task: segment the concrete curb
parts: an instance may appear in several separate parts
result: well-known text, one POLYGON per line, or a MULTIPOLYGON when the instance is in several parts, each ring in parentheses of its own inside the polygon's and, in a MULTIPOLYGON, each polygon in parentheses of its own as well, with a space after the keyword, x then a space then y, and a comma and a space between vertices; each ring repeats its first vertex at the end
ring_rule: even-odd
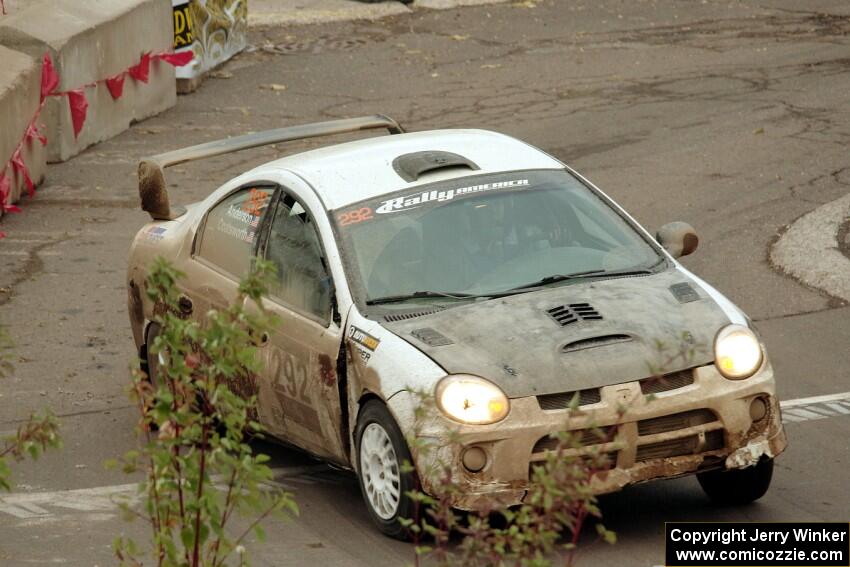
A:
MULTIPOLYGON (((40 66, 36 60, 25 54, 0 46, 0 125, 0 176, 4 173, 2 169, 7 166, 18 146, 25 137, 26 131, 39 106, 40 80, 40 66)), ((21 156, 32 180, 36 184, 40 183, 44 176, 46 167, 46 150, 36 138, 23 143, 21 150, 21 156)), ((10 166, 4 171, 11 184, 11 188, 8 204, 17 203, 24 188, 24 180, 22 175, 16 175, 10 166)), ((4 213, 0 207, 0 218, 4 213)))
POLYGON ((850 194, 819 207, 795 221, 771 248, 770 259, 773 264, 804 283, 845 301, 850 301, 850 259, 842 253, 838 240, 838 236, 842 226, 850 220, 850 194))
MULTIPOLYGON (((142 53, 170 51, 173 39, 170 26, 172 16, 170 0, 52 0, 28 3, 0 20, 0 44, 26 53, 39 62, 46 51, 50 53, 60 77, 59 91, 76 89, 114 75, 137 63, 142 53)), ((64 161, 91 145, 114 136, 128 128, 130 123, 156 114, 174 105, 176 101, 174 68, 157 60, 152 63, 148 84, 126 79, 122 97, 114 101, 103 83, 85 88, 85 94, 88 101, 88 116, 79 137, 75 139, 67 100, 63 97, 50 97, 41 116, 47 127, 48 161, 64 161)))

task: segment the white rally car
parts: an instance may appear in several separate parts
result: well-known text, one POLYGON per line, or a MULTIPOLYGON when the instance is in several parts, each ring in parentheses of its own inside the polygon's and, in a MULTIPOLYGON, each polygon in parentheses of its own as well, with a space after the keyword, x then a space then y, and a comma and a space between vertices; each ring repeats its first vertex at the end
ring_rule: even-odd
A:
MULTIPOLYGON (((665 225, 654 239, 604 193, 554 157, 512 137, 482 130, 438 130, 406 134, 395 121, 380 115, 271 130, 179 150, 143 160, 140 165, 141 207, 153 217, 134 239, 127 270, 130 318, 141 360, 147 361, 147 349, 158 329, 144 290, 146 270, 156 256, 164 256, 188 275, 181 283, 181 308, 193 318, 229 303, 254 256, 269 259, 277 266, 278 280, 265 305, 280 318, 280 328, 262 340, 265 371, 257 377, 258 415, 273 436, 357 473, 370 516, 385 533, 400 538, 414 506, 407 493, 422 471, 443 458, 464 488, 454 506, 470 510, 485 502, 510 505, 522 502, 531 470, 557 443, 549 434, 618 424, 616 439, 583 436, 587 445, 577 451, 602 451, 610 457, 610 471, 592 480, 597 493, 614 491, 632 483, 693 473, 714 501, 744 504, 762 496, 769 486, 774 459, 786 446, 772 368, 749 319, 723 295, 685 269, 675 259, 696 249, 697 235, 684 222, 665 225), (387 129, 392 135, 339 144, 278 159, 233 178, 202 201, 185 207, 170 206, 163 168, 189 161, 262 145, 366 129, 387 129), (400 463, 412 458, 406 440, 413 428, 418 391, 434 394, 439 416, 427 435, 456 430, 460 441, 414 461, 416 472, 405 472, 400 463), (570 401, 577 397, 581 412, 570 411, 570 401)), ((432 490, 428 475, 420 474, 423 490, 432 490)))

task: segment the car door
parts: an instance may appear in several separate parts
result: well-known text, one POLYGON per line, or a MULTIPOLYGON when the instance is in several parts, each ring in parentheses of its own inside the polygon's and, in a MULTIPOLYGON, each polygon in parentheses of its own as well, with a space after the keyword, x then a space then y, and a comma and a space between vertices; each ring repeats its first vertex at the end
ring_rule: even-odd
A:
POLYGON ((337 373, 337 363, 343 333, 334 316, 335 305, 333 281, 329 271, 323 245, 313 217, 302 203, 283 188, 271 207, 269 223, 259 254, 274 265, 277 272, 264 305, 279 321, 263 346, 267 371, 261 379, 261 415, 266 414, 273 432, 286 440, 315 454, 343 463, 347 462, 344 437, 344 419, 337 373))
MULTIPOLYGON (((236 189, 210 207, 196 233, 190 258, 179 267, 187 275, 178 281, 181 292, 179 307, 188 315, 203 324, 207 313, 212 309, 220 310, 229 307, 237 296, 240 281, 249 271, 260 240, 259 235, 276 189, 274 184, 251 184, 236 189)), ((248 383, 230 384, 237 393, 247 396, 256 395, 258 383, 254 380, 248 383)))

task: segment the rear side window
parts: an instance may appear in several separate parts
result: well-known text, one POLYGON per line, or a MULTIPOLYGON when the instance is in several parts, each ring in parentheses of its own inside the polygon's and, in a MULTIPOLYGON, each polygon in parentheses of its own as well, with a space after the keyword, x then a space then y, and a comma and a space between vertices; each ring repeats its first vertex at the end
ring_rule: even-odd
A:
POLYGON ((240 278, 249 271, 262 219, 268 207, 274 188, 270 187, 252 187, 239 190, 227 197, 211 209, 204 224, 197 255, 209 263, 236 277, 240 278))

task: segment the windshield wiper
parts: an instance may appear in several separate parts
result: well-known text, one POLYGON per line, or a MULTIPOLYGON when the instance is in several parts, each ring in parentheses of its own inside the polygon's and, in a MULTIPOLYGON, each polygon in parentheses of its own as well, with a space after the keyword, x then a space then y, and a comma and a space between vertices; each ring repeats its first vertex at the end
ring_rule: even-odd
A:
POLYGON ((603 269, 591 270, 569 274, 556 274, 544 277, 536 281, 516 287, 510 289, 514 291, 537 287, 549 284, 568 280, 592 277, 608 277, 638 275, 647 275, 655 273, 653 269, 659 264, 657 263, 649 268, 608 271, 603 269))
POLYGON ((654 269, 660 262, 649 268, 614 271, 607 271, 603 269, 591 270, 569 274, 555 274, 544 277, 539 280, 501 291, 477 294, 458 292, 418 291, 407 294, 394 295, 375 298, 366 300, 366 305, 377 305, 402 302, 422 298, 445 298, 459 300, 474 298, 495 298, 519 294, 531 289, 558 282, 574 279, 579 279, 591 277, 607 277, 637 275, 646 275, 654 273, 654 269))
POLYGON ((376 305, 406 301, 411 299, 428 298, 437 298, 464 299, 472 297, 478 297, 478 295, 465 293, 455 293, 432 291, 416 291, 409 294, 405 294, 386 296, 366 300, 366 305, 376 305))
POLYGON ((521 290, 573 279, 578 279, 586 277, 606 274, 605 270, 598 269, 568 274, 556 274, 547 276, 535 281, 512 288, 510 290, 521 290))

